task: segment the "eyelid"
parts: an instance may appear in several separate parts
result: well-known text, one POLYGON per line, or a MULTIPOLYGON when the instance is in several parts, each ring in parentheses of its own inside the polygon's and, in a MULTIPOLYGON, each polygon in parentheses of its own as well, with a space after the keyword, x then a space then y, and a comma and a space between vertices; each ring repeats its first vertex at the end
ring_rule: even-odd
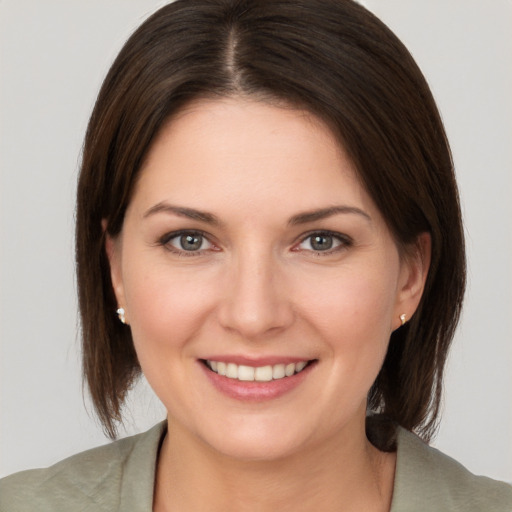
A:
POLYGON ((165 234, 158 239, 157 244, 162 246, 168 251, 181 256, 202 256, 205 252, 215 250, 213 251, 219 250, 211 239, 211 236, 207 233, 198 229, 182 229, 170 232, 165 234), (177 247, 173 246, 170 242, 174 239, 184 235, 202 236, 210 245, 208 248, 195 251, 190 251, 182 250, 177 247))
MULTIPOLYGON (((178 255, 189 256, 199 256, 209 251, 218 251, 222 250, 212 241, 211 235, 199 229, 182 229, 170 232, 165 234, 158 239, 157 244, 162 246, 167 250, 178 255), (182 250, 170 244, 170 241, 184 235, 193 235, 202 237, 211 245, 208 248, 195 251, 190 251, 182 250)), ((349 236, 342 233, 329 230, 313 230, 302 234, 294 244, 291 250, 296 252, 303 251, 312 253, 316 255, 330 255, 353 245, 353 239, 349 236), (313 249, 301 249, 299 246, 307 240, 316 235, 332 237, 340 243, 332 248, 322 251, 316 251, 313 249)))
POLYGON ((303 250, 307 252, 310 252, 316 255, 329 255, 337 252, 353 245, 353 239, 349 236, 345 234, 333 231, 327 230, 314 230, 307 233, 301 235, 297 243, 293 246, 292 250, 297 251, 297 252, 303 250), (316 251, 313 249, 301 249, 297 247, 307 240, 316 235, 327 236, 331 237, 335 239, 340 243, 334 247, 323 251, 316 251))

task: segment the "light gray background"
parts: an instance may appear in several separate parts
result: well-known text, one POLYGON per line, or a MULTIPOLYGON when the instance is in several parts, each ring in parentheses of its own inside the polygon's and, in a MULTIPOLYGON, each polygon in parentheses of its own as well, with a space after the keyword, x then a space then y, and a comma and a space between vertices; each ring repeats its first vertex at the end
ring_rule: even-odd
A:
MULTIPOLYGON (((78 451, 106 442, 81 390, 73 261, 74 190, 83 134, 99 85, 113 58, 131 31, 164 0, 0 0, 0 368, 0 476, 29 467, 45 466, 78 451)), ((409 47, 429 80, 439 104, 453 148, 464 208, 469 256, 469 287, 464 314, 447 371, 444 420, 435 444, 474 471, 512 482, 512 199, 512 133, 512 1, 506 0, 367 0, 363 3, 381 17, 409 47)), ((161 406, 144 385, 137 388, 127 420, 126 434, 143 430, 165 416, 161 406)))

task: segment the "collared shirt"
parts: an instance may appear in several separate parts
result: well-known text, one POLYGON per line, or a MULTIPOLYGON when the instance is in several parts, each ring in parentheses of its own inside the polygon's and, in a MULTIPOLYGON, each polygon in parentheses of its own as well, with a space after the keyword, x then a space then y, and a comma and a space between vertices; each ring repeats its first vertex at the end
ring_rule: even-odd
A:
MULTIPOLYGON (((166 430, 165 422, 157 425, 147 432, 72 456, 48 468, 24 471, 0 480, 0 512, 115 512, 152 512, 156 464, 159 448, 166 430)), ((484 477, 475 476, 454 460, 426 444, 413 434, 400 428, 397 434, 397 462, 391 512, 512 512, 512 486, 484 477)))

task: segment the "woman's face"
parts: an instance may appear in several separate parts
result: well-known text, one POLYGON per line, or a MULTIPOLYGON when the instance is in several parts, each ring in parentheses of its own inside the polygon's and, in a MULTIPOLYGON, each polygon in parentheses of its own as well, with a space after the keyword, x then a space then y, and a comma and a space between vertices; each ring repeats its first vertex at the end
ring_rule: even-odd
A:
POLYGON ((400 326, 400 314, 412 315, 420 298, 425 274, 419 257, 401 258, 385 222, 356 176, 352 163, 323 123, 305 112, 242 99, 196 101, 165 126, 149 152, 118 238, 107 242, 115 293, 130 325, 138 357, 146 377, 168 410, 169 420, 178 429, 222 453, 241 458, 275 458, 325 445, 363 431, 367 394, 382 365, 391 332, 400 326))

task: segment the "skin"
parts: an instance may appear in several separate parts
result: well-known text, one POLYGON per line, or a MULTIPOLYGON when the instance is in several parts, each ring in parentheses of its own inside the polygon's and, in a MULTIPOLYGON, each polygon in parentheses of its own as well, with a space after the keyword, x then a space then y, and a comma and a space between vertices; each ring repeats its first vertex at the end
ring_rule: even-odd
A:
POLYGON ((106 239, 113 284, 119 305, 125 309, 141 366, 151 386, 167 408, 169 427, 158 460, 154 510, 204 510, 206 502, 209 511, 280 510, 390 510, 396 455, 381 453, 366 440, 364 428, 367 394, 382 365, 391 332, 399 327, 401 313, 410 318, 420 301, 428 267, 429 235, 421 235, 415 250, 401 257, 384 220, 357 177, 353 165, 326 126, 306 112, 242 98, 196 101, 166 124, 152 146, 128 208, 120 236, 106 239), (295 358, 316 361, 298 385, 280 397, 261 401, 242 400, 227 396, 212 385, 202 360, 223 356, 295 358), (176 232, 187 230, 199 239, 200 250, 184 251, 176 232), (169 205, 210 213, 218 222, 170 209, 169 205), (304 218, 304 214, 336 207, 343 208, 320 219, 304 218), (331 248, 323 251, 312 245, 311 234, 320 234, 331 248))

